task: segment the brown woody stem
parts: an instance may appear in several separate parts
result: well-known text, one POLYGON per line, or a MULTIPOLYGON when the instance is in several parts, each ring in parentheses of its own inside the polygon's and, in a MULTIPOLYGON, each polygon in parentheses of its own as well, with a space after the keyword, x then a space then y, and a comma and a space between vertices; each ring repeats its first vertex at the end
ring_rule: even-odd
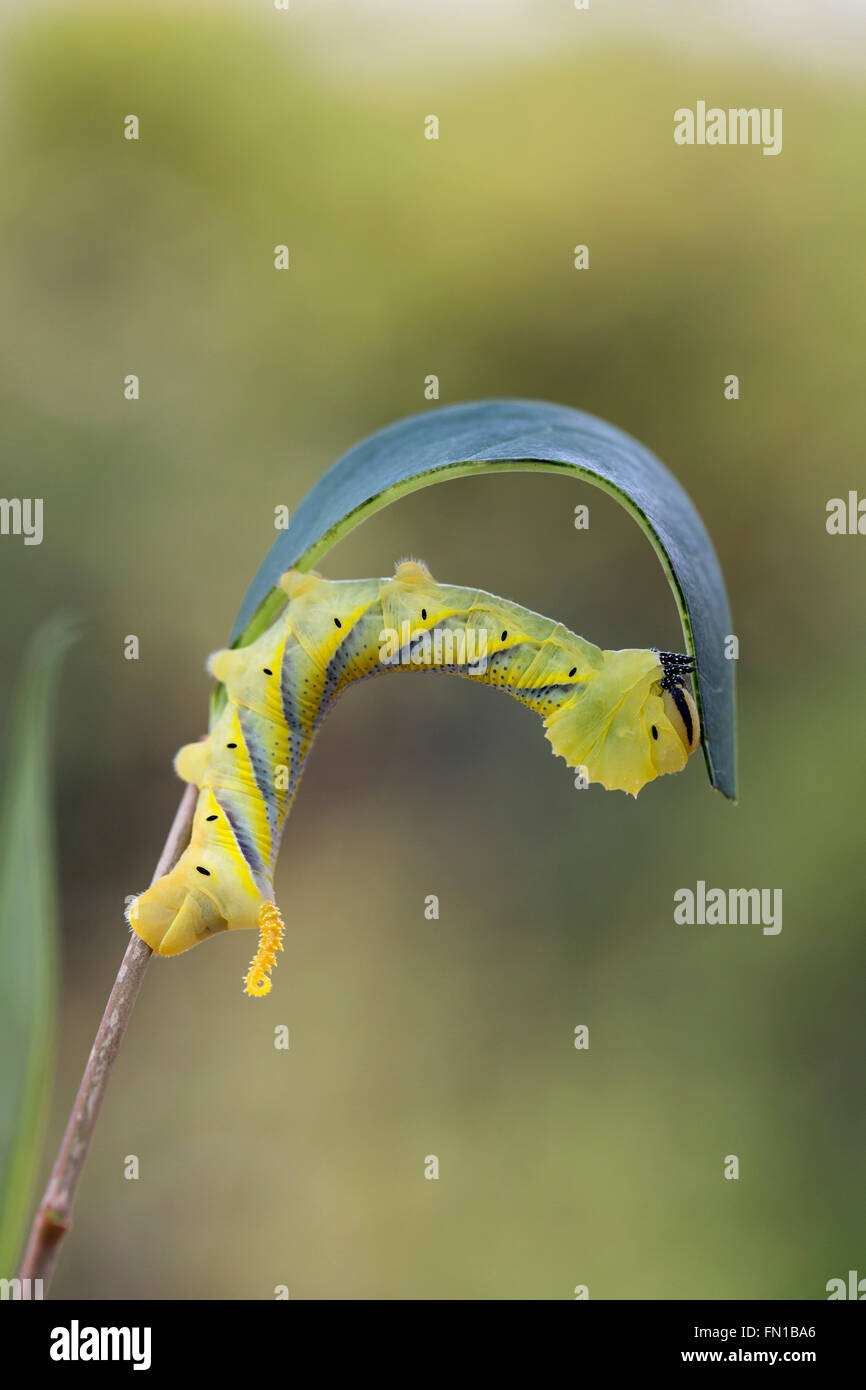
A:
MULTIPOLYGON (((62 1241, 70 1226, 72 1206, 100 1109, 152 952, 140 938, 132 934, 101 1020, 45 1193, 35 1216, 20 1270, 21 1279, 42 1279, 44 1291, 52 1275, 62 1241)), ((169 871, 177 862, 189 839, 198 790, 190 784, 183 795, 154 875, 154 880, 169 871)))

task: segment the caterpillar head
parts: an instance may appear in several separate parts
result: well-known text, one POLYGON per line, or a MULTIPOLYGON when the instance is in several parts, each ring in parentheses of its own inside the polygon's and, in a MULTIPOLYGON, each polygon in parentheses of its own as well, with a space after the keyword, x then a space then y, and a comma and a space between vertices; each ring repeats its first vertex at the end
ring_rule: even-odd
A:
POLYGON ((694 699, 684 682, 687 675, 693 674, 694 660, 676 653, 658 652, 664 675, 659 685, 667 728, 664 740, 657 724, 650 726, 650 733, 655 746, 653 761, 658 773, 678 772, 700 741, 700 723, 694 699))
POLYGON ((690 658, 650 650, 604 651, 602 664, 576 686, 574 699, 564 703, 544 721, 554 752, 564 757, 571 768, 585 768, 590 782, 636 795, 646 783, 663 774, 681 771, 701 739, 697 708, 684 683, 693 666, 690 658))

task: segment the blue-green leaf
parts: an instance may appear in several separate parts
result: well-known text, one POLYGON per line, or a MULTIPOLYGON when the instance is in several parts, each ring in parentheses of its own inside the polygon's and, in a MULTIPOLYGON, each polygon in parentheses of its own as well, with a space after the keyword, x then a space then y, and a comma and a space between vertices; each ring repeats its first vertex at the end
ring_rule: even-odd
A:
POLYGON ((50 742, 51 718, 60 659, 75 635, 65 621, 51 620, 37 632, 26 655, 6 728, 8 737, 0 809, 0 1277, 12 1276, 28 1213, 37 1168, 50 1082, 56 1005, 57 948, 55 862, 51 813, 50 742))
POLYGON ((568 407, 537 401, 493 400, 448 407, 409 417, 371 436, 345 454, 309 492, 269 552, 244 599, 231 640, 238 645, 250 641, 270 621, 285 597, 273 588, 280 575, 291 566, 308 570, 341 538, 367 517, 400 497, 428 485, 486 471, 521 469, 565 473, 598 485, 623 505, 647 534, 666 573, 678 605, 686 650, 697 658, 696 691, 702 724, 704 753, 711 782, 732 799, 736 795, 734 662, 725 658, 725 639, 732 631, 729 606, 718 560, 701 518, 680 483, 646 448, 621 430, 596 417, 568 407))

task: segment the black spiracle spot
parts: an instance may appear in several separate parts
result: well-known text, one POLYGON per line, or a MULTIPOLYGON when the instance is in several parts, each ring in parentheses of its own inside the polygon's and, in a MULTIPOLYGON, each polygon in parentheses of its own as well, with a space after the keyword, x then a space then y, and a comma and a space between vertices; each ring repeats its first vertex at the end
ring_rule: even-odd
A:
POLYGON ((196 866, 198 872, 204 876, 211 876, 210 870, 207 869, 201 866, 196 866))
POLYGON ((426 608, 422 608, 421 612, 421 616, 422 620, 426 621, 427 616, 427 612, 426 608))
POLYGON ((578 668, 574 667, 569 671, 569 677, 574 677, 578 668))
POLYGON ((501 635, 501 641, 505 641, 507 638, 507 630, 503 630, 502 634, 501 635))
POLYGON ((206 819, 209 822, 215 821, 219 818, 217 814, 212 814, 206 817, 206 819))
POLYGON ((658 740, 659 736, 658 730, 656 726, 652 724, 651 729, 652 736, 654 740, 658 740))
POLYGON ((226 748, 231 749, 236 749, 238 745, 234 742, 226 743, 226 748))
POLYGON ((270 668, 263 668, 263 673, 267 676, 272 676, 273 672, 270 668))
POLYGON ((334 623, 337 628, 340 629, 342 628, 342 624, 340 618, 334 617, 334 623))

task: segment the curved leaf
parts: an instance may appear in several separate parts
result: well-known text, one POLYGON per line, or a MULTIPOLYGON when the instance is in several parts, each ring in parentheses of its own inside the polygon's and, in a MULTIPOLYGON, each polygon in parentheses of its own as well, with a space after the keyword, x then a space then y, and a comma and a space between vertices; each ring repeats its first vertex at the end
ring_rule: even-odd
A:
POLYGON ((57 966, 55 860, 51 828, 49 755, 51 715, 60 660, 75 635, 69 626, 58 618, 41 627, 30 645, 15 693, 11 717, 7 723, 8 744, 0 819, 0 1277, 11 1277, 25 1223, 37 1167, 49 1087, 53 1042, 57 966))
POLYGON ((692 502, 672 474, 641 444, 608 422, 572 408, 538 401, 492 400, 441 408, 404 419, 372 435, 350 450, 318 481, 294 513, 290 528, 280 534, 259 570, 243 602, 231 639, 236 646, 253 639, 272 619, 285 597, 272 591, 280 575, 291 566, 308 570, 341 538, 367 517, 400 497, 428 485, 485 471, 528 470, 568 473, 601 487, 625 507, 647 534, 669 579, 679 610, 687 652, 697 657, 696 692, 702 724, 704 753, 711 782, 730 798, 736 796, 734 663, 724 657, 724 641, 731 632, 731 617, 722 574, 710 538, 692 502))

